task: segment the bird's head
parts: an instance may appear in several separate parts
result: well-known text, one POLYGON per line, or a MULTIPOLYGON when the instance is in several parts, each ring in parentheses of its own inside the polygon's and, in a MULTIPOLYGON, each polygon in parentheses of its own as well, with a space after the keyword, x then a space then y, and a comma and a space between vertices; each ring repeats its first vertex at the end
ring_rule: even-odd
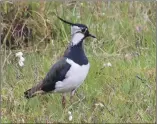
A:
POLYGON ((71 26, 71 30, 72 40, 73 45, 76 45, 80 42, 84 40, 82 39, 86 39, 84 38, 88 37, 96 38, 94 35, 90 34, 87 26, 83 24, 79 24, 77 23, 75 24, 67 21, 57 16, 59 19, 65 23, 70 25, 71 26))

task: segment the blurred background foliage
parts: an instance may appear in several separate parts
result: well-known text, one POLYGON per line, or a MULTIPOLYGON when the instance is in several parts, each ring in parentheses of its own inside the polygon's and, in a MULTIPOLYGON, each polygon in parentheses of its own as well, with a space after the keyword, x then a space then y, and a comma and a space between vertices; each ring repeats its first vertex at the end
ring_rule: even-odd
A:
POLYGON ((37 48, 35 49, 44 48, 51 43, 56 44, 63 45, 67 42, 70 31, 69 26, 63 26, 55 16, 55 12, 56 13, 63 18, 68 20, 74 22, 84 23, 88 25, 91 30, 95 33, 98 38, 98 44, 102 46, 106 45, 106 48, 112 44, 114 45, 111 51, 112 53, 116 49, 120 50, 124 49, 124 45, 129 49, 134 49, 134 46, 137 45, 147 46, 150 41, 150 37, 142 37, 147 33, 151 33, 149 28, 155 28, 155 10, 156 4, 153 4, 153 2, 147 2, 143 3, 139 2, 107 2, 97 1, 88 2, 66 1, 48 1, 50 2, 42 1, 37 2, 29 1, 19 1, 21 2, 13 1, 6 1, 1 3, 1 14, 3 19, 1 25, 2 26, 1 39, 2 47, 13 50, 18 49, 37 48), (104 39, 104 35, 110 35, 104 39), (111 22, 114 26, 110 26, 111 22), (131 37, 132 41, 129 41, 131 37), (153 27, 148 25, 153 25, 153 27))

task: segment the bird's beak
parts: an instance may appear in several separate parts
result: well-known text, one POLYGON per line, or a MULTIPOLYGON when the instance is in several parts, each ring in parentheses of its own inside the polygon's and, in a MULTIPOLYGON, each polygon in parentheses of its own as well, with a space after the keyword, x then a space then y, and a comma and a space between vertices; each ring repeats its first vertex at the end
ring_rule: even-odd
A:
POLYGON ((97 38, 95 36, 89 33, 88 36, 88 37, 97 38))

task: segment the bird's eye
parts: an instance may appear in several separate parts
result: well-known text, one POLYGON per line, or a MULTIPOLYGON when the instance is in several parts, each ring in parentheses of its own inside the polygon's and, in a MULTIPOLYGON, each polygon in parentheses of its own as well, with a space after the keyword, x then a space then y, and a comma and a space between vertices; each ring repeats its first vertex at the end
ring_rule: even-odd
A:
POLYGON ((86 32, 87 28, 84 28, 81 30, 84 34, 86 32))

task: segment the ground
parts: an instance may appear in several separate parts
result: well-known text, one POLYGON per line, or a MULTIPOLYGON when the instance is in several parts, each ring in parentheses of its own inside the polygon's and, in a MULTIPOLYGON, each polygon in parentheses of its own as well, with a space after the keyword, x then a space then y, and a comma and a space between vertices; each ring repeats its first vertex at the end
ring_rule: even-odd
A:
MULTIPOLYGON (((81 3, 73 9, 73 12, 67 10, 67 16, 65 13, 63 18, 67 19, 74 18, 73 20, 88 25, 89 31, 97 37, 97 41, 89 38, 85 41, 84 46, 87 55, 91 66, 88 76, 84 83, 80 86, 75 95, 72 105, 69 100, 69 93, 67 96, 67 104, 65 109, 62 108, 61 99, 61 94, 52 94, 40 95, 28 100, 25 98, 23 92, 31 87, 44 77, 50 68, 64 52, 70 38, 69 34, 70 32, 70 27, 63 25, 63 23, 59 22, 61 30, 58 30, 58 34, 61 33, 60 37, 55 39, 44 49, 37 53, 35 49, 27 50, 23 49, 17 51, 21 51, 24 53, 23 57, 25 58, 24 67, 20 67, 15 56, 16 51, 7 51, 2 62, 3 71, 2 87, 1 91, 2 95, 1 101, 2 101, 1 109, 2 121, 4 123, 8 122, 17 123, 41 122, 45 123, 60 122, 69 122, 68 111, 71 111, 73 117, 71 122, 75 122, 102 123, 100 122, 110 123, 115 122, 120 123, 124 122, 141 123, 155 123, 155 115, 156 97, 155 93, 156 89, 155 76, 156 75, 155 68, 156 59, 155 54, 156 49, 155 38, 155 21, 154 16, 155 10, 153 4, 153 2, 148 4, 140 2, 121 2, 102 3, 98 3, 94 5, 91 3, 81 3), (80 10, 82 15, 76 19, 75 18, 80 10), (89 15, 94 6, 96 11, 89 15), (64 45, 57 41, 64 41, 64 45), (88 19, 84 19, 87 15, 88 19), (106 63, 110 63, 108 67, 106 63)), ((50 17, 51 22, 55 17, 50 17)), ((61 5, 59 9, 63 9, 61 5)))

